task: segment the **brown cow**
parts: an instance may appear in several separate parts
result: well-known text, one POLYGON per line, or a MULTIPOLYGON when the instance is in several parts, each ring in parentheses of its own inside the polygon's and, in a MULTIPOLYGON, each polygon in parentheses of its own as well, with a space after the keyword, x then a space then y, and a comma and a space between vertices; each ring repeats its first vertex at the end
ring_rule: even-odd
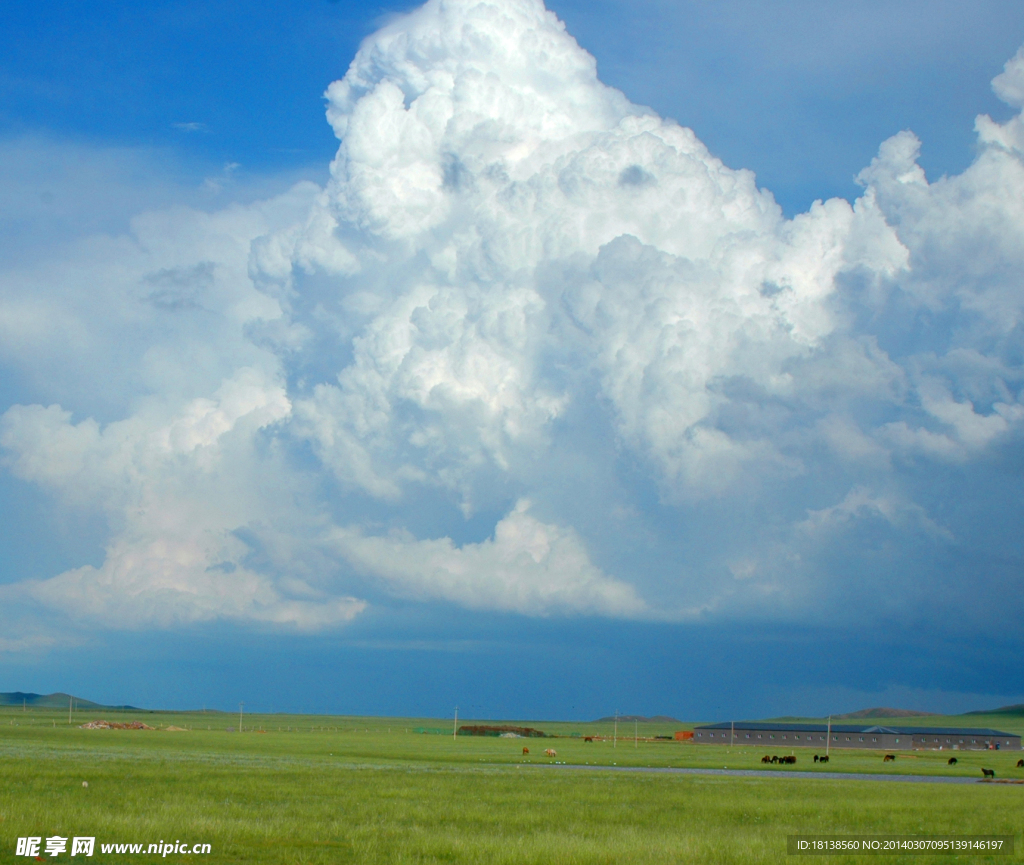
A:
POLYGON ((528 755, 530 752, 528 747, 523 747, 522 751, 523 755, 528 755))
POLYGON ((829 757, 827 754, 826 756, 822 756, 818 759, 820 763, 825 763, 829 762, 829 757))
POLYGON ((761 762, 764 764, 767 764, 771 762, 771 758, 767 755, 766 755, 761 758, 761 762))
POLYGON ((1024 759, 1021 759, 1017 761, 1016 766, 1018 768, 1024 768, 1024 759))
POLYGON ((883 762, 891 762, 895 760, 896 759, 895 755, 891 754, 886 754, 883 759, 883 762))
POLYGON ((947 764, 951 766, 956 765, 958 761, 956 757, 950 757, 947 762, 947 764))
POLYGON ((553 748, 549 748, 545 750, 545 756, 550 757, 548 758, 553 758, 557 756, 557 752, 553 748))

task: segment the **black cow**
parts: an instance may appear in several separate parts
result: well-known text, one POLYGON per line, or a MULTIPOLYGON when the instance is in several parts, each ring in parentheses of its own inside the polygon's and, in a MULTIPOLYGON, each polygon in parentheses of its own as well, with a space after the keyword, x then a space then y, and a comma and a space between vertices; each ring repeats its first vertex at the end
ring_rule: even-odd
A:
POLYGON ((956 757, 950 757, 947 762, 947 764, 951 766, 956 765, 958 761, 956 757))
POLYGON ((1018 768, 1024 768, 1024 759, 1021 759, 1017 761, 1016 766, 1018 768))
POLYGON ((990 769, 982 768, 983 777, 988 778, 995 778, 994 770, 990 769))
POLYGON ((830 756, 826 755, 819 758, 819 762, 822 763, 828 763, 829 761, 829 757, 830 756))
POLYGON ((815 754, 813 757, 813 762, 818 763, 820 758, 819 759, 819 755, 815 754))

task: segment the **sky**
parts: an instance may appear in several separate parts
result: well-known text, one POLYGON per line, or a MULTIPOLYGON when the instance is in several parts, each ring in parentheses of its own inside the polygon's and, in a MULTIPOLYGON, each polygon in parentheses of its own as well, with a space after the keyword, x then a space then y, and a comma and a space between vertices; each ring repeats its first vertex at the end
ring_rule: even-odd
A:
POLYGON ((67 691, 95 701, 156 707, 435 716, 588 719, 620 712, 708 720, 836 713, 880 705, 957 713, 1023 701, 1024 233, 1024 9, 1017 2, 784 4, 465 0, 391 5, 309 2, 7 5, 0 40, 0 691, 67 691))

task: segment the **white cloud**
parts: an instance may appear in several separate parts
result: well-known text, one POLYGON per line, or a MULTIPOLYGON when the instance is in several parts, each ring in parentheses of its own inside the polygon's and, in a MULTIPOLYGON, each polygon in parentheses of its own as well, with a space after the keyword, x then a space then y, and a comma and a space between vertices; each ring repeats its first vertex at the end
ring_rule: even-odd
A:
MULTIPOLYGON (((388 258, 393 300, 369 321, 354 344, 356 361, 299 408, 320 456, 346 481, 394 498, 404 477, 464 486, 462 468, 491 463, 506 470, 516 439, 541 435, 575 395, 545 377, 545 361, 581 363, 600 375, 602 396, 614 406, 622 435, 660 465, 669 497, 725 488, 759 459, 789 466, 769 441, 733 437, 714 424, 721 399, 714 391, 715 378, 753 374, 766 388, 786 387, 782 365, 811 351, 835 326, 831 304, 837 272, 863 266, 887 276, 905 265, 906 253, 867 196, 856 208, 835 199, 788 223, 749 172, 728 170, 689 130, 645 112, 599 82, 594 64, 538 2, 434 2, 368 39, 345 77, 328 89, 330 119, 342 139, 326 204, 346 228, 366 281, 376 283, 380 257, 388 258), (424 414, 417 430, 394 422, 395 408, 403 404, 424 414), (417 447, 412 464, 396 454, 417 447), (565 267, 578 271, 566 285, 565 267)), ((356 277, 340 290, 359 291, 362 279, 356 277)))
POLYGON ((296 597, 295 581, 256 571, 249 565, 250 547, 237 535, 238 530, 275 519, 275 506, 259 474, 277 471, 273 460, 260 455, 258 440, 265 431, 289 417, 290 405, 281 385, 256 369, 242 368, 209 399, 193 399, 169 419, 155 411, 103 426, 90 419, 73 424, 69 414, 56 406, 15 406, 0 421, 0 443, 13 457, 8 466, 17 477, 48 487, 67 505, 103 509, 114 533, 101 567, 84 566, 47 579, 34 579, 4 588, 9 601, 34 601, 77 618, 95 619, 111 627, 167 626, 225 617, 313 630, 349 620, 365 608, 365 601, 313 591, 303 583, 296 597))
POLYGON ((480 543, 455 546, 450 539, 418 540, 406 531, 384 536, 368 536, 354 529, 336 529, 330 540, 340 554, 362 572, 383 578, 397 595, 422 600, 444 599, 474 609, 510 611, 530 615, 547 615, 553 613, 578 613, 642 619, 653 614, 630 585, 608 577, 592 564, 579 537, 573 530, 541 522, 529 514, 529 502, 520 501, 512 512, 496 524, 494 537, 480 543))
POLYGON ((798 532, 826 542, 837 533, 845 529, 858 520, 871 519, 880 519, 895 527, 901 527, 909 524, 938 538, 950 540, 954 537, 949 530, 935 523, 920 506, 912 502, 906 502, 890 495, 878 494, 859 486, 848 492, 839 503, 819 510, 809 511, 806 519, 795 525, 798 532))
POLYGON ((1017 51, 1014 57, 1007 61, 1004 67, 1004 71, 993 79, 992 84, 993 90, 1000 99, 1009 105, 1019 108, 1024 108, 1024 46, 1017 51))
POLYGON ((20 654, 26 652, 36 652, 60 646, 70 645, 71 641, 59 639, 41 634, 35 634, 31 636, 19 638, 0 638, 0 653, 20 654))
MULTIPOLYGON (((893 136, 860 176, 865 193, 852 204, 833 198, 788 221, 751 173, 722 165, 691 131, 635 105, 597 79, 596 65, 538 0, 433 0, 366 39, 345 77, 328 88, 328 117, 341 142, 325 189, 306 182, 268 200, 209 212, 180 207, 142 212, 125 231, 90 236, 0 272, 0 361, 33 395, 4 413, 0 436, 10 470, 71 506, 102 508, 111 529, 104 563, 24 581, 6 592, 102 622, 175 624, 223 617, 315 629, 346 621, 365 607, 356 590, 518 613, 657 617, 661 608, 726 615, 745 604, 737 579, 768 609, 804 596, 812 533, 878 522, 908 550, 949 540, 928 515, 945 492, 907 467, 972 466, 1017 443, 1024 415, 1021 348, 1024 260, 1024 179, 1019 116, 1001 124, 979 117, 979 157, 965 173, 928 183, 912 132, 893 136), (651 552, 617 557, 619 522, 600 509, 629 516, 651 552), (465 517, 496 513, 493 537, 458 543, 457 507, 465 517), (565 494, 590 477, 607 501, 565 494), (709 533, 691 529, 717 506, 724 515, 709 533), (536 499, 548 523, 509 503, 536 499), (448 530, 423 529, 426 510, 448 530), (662 502, 637 508, 651 487, 662 502)), ((1004 100, 1019 105, 1020 53, 992 85, 1004 100)))
POLYGON ((227 569, 243 552, 243 545, 211 532, 212 537, 177 536, 165 528, 157 537, 122 537, 106 551, 106 559, 100 568, 85 566, 42 581, 33 580, 0 589, 7 602, 30 601, 61 612, 73 620, 95 623, 114 629, 164 628, 224 619, 271 625, 297 631, 316 631, 346 623, 365 610, 367 602, 351 597, 319 597, 312 600, 289 597, 264 575, 242 568, 227 569), (213 559, 224 557, 223 569, 207 564, 213 559))

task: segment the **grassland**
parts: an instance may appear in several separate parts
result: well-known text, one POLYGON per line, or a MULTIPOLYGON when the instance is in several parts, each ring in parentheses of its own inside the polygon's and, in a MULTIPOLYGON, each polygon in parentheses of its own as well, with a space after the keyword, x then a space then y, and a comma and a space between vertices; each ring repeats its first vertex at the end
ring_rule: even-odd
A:
MULTIPOLYGON (((584 742, 582 736, 612 735, 612 725, 525 723, 566 737, 549 740, 475 738, 413 732, 416 728, 445 729, 440 720, 247 715, 243 734, 237 732, 238 717, 219 714, 105 713, 112 720, 138 719, 162 729, 150 731, 84 730, 76 726, 101 714, 77 713, 71 726, 65 713, 0 711, 0 862, 13 857, 16 837, 28 835, 96 836, 99 842, 210 842, 211 856, 167 856, 165 861, 292 863, 752 863, 785 861, 787 834, 1010 834, 1022 845, 1024 786, 913 784, 783 777, 792 769, 775 769, 779 777, 762 778, 577 771, 567 765, 761 768, 759 750, 644 740, 673 730, 640 724, 635 745, 632 724, 620 726, 621 741, 584 742), (556 762, 541 756, 546 746, 557 748, 556 762)), ((980 766, 995 767, 998 777, 1024 777, 1013 766, 1020 752, 959 752, 960 765, 947 767, 948 752, 901 753, 894 764, 884 764, 875 752, 833 752, 828 771, 980 776, 980 766)), ((97 850, 95 862, 151 861, 159 856, 104 855, 97 850)), ((797 770, 821 771, 798 749, 797 770)), ((1018 862, 1020 857, 966 857, 971 861, 1018 862)), ((827 861, 857 862, 857 857, 827 857, 827 861)), ((1012 721, 1002 717, 998 727, 1012 729, 1012 721)))

